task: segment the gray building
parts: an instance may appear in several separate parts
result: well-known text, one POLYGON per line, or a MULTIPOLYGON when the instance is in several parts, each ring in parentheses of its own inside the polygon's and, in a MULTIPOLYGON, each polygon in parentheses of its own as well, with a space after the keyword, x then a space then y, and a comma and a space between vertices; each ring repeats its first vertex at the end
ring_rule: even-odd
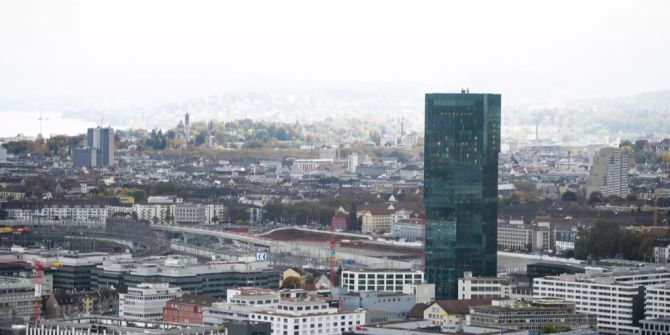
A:
POLYGON ((87 132, 87 146, 84 148, 78 148, 73 151, 73 162, 75 167, 89 167, 110 166, 114 165, 114 130, 108 127, 106 128, 98 127, 96 128, 89 128, 87 132))
POLYGON ((593 192, 599 192, 604 196, 615 195, 624 198, 628 195, 629 191, 628 185, 629 181, 629 173, 628 155, 624 153, 618 148, 602 148, 594 158, 594 161, 589 173, 586 184, 586 195, 587 199, 593 192))
POLYGON ((416 303, 416 296, 408 294, 389 292, 382 292, 374 291, 372 292, 350 292, 339 296, 342 302, 344 311, 355 311, 358 309, 363 309, 367 311, 373 310, 387 312, 384 316, 389 321, 397 321, 406 319, 409 312, 416 303))
POLYGON ((97 166, 97 159, 96 150, 86 147, 84 148, 75 148, 73 151, 73 163, 75 167, 93 167, 97 166))
POLYGON ((256 322, 252 323, 248 321, 231 322, 223 324, 226 332, 224 333, 227 335, 272 335, 271 323, 265 322, 256 322))
POLYGON ((596 325, 596 317, 587 314, 577 313, 575 304, 561 299, 538 299, 529 303, 525 302, 498 301, 494 301, 492 305, 476 306, 471 307, 468 317, 469 325, 496 329, 517 330, 524 330, 540 332, 548 325, 552 325, 558 327, 566 327, 567 330, 586 329, 595 329, 596 325))
POLYGON ((195 257, 175 256, 166 257, 152 257, 136 259, 106 261, 92 271, 91 280, 92 289, 114 287, 135 286, 141 283, 164 282, 176 287, 180 287, 184 293, 210 295, 216 297, 225 297, 228 289, 247 286, 252 287, 277 288, 280 280, 280 272, 270 266, 269 262, 215 261, 199 263, 195 257))
POLYGON ((34 309, 35 293, 35 285, 32 278, 10 277, 0 277, 0 310, 9 310, 16 316, 27 322, 30 318, 34 309))
POLYGON ((670 319, 666 318, 661 319, 646 319, 640 321, 641 326, 641 330, 640 335, 670 335, 670 319))
POLYGON ((180 224, 197 224, 206 222, 206 216, 207 208, 199 204, 179 204, 175 206, 174 215, 175 223, 180 224))

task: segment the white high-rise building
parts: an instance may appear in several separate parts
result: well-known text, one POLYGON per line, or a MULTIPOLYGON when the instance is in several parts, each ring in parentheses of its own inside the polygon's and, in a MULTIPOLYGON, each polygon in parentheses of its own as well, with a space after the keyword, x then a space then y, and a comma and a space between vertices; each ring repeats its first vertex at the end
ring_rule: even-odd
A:
POLYGON ((181 289, 177 287, 170 287, 168 283, 143 283, 135 287, 129 287, 128 292, 119 294, 119 317, 124 318, 147 321, 154 320, 161 320, 163 316, 163 309, 166 305, 167 301, 182 295, 181 289))
POLYGON ((604 196, 615 195, 624 198, 628 195, 629 191, 628 187, 629 177, 629 172, 628 155, 624 153, 618 148, 602 148, 594 158, 594 161, 587 179, 586 190, 586 195, 587 199, 593 192, 600 192, 604 196))
POLYGON ((644 290, 652 285, 664 284, 670 280, 670 269, 664 267, 651 269, 640 268, 622 269, 615 269, 611 272, 578 274, 542 277, 533 279, 533 297, 553 297, 575 302, 577 312, 582 313, 596 315, 598 331, 602 334, 627 335, 639 334, 640 329, 637 325, 640 319, 644 319, 644 290))
POLYGON ((348 157, 347 163, 347 172, 350 173, 356 173, 359 163, 358 158, 358 154, 354 152, 355 153, 351 153, 348 157))

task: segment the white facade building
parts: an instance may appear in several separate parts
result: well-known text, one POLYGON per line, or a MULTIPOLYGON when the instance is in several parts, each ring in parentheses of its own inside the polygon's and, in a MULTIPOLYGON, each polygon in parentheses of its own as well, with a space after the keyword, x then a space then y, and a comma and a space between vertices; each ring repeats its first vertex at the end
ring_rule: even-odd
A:
POLYGON ((373 291, 379 291, 402 292, 404 284, 418 284, 423 282, 424 274, 422 271, 410 270, 374 270, 344 270, 341 274, 341 286, 348 288, 350 292, 373 291))
POLYGON ((157 320, 161 320, 163 316, 163 309, 169 300, 178 297, 182 295, 181 289, 177 287, 170 287, 168 283, 143 283, 135 287, 128 287, 128 293, 119 293, 119 318, 125 318, 144 321, 157 320))
POLYGON ((353 174, 355 174, 358 166, 359 164, 358 155, 359 154, 354 152, 349 155, 347 161, 347 172, 353 174))
POLYGON ((505 299, 511 297, 513 284, 509 278, 493 277, 473 277, 472 272, 465 272, 464 277, 458 279, 458 299, 505 299))
POLYGON ((657 263, 663 264, 667 264, 669 259, 670 259, 670 245, 663 247, 654 247, 654 262, 657 263))
POLYGON ((364 324, 365 320, 365 311, 343 312, 339 312, 337 308, 330 307, 328 302, 319 298, 286 298, 281 300, 275 310, 268 312, 251 313, 250 318, 253 322, 267 322, 271 323, 272 331, 272 335, 285 335, 338 334, 348 331, 353 331, 358 326, 364 324))
POLYGON ((205 307, 203 310, 203 323, 206 325, 219 325, 225 322, 232 321, 243 321, 250 320, 251 313, 268 312, 275 310, 279 304, 280 294, 275 290, 256 288, 239 288, 237 289, 227 289, 226 302, 213 303, 211 307, 205 307))
POLYGON ((645 319, 670 319, 670 282, 666 282, 665 284, 650 286, 646 287, 645 296, 645 319))
POLYGON ((644 311, 644 288, 653 285, 663 284, 670 280, 670 272, 667 268, 647 269, 632 268, 634 269, 615 269, 611 272, 601 273, 593 273, 553 276, 534 279, 533 290, 533 297, 555 297, 575 302, 577 312, 596 315, 598 331, 603 334, 639 334, 639 328, 635 325, 643 316, 640 311, 644 311))

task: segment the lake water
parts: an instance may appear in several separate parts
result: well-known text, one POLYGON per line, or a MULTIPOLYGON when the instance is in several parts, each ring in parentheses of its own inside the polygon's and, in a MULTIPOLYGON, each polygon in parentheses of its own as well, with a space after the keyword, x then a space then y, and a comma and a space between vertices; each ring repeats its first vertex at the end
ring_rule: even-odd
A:
POLYGON ((97 126, 97 123, 81 120, 65 118, 62 113, 48 113, 17 111, 9 111, 5 110, 0 112, 0 137, 11 137, 20 134, 27 136, 37 136, 40 131, 40 124, 39 117, 43 116, 42 127, 43 136, 47 137, 61 134, 68 135, 85 134, 88 128, 97 126))

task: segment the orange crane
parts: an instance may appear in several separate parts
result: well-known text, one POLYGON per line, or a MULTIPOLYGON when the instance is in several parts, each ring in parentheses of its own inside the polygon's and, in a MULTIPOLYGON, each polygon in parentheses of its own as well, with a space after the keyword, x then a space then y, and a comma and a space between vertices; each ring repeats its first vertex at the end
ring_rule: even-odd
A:
POLYGON ((330 246, 329 269, 329 277, 330 281, 334 287, 337 286, 337 265, 336 250, 337 246, 336 233, 336 229, 335 220, 331 220, 331 233, 330 246))
POLYGON ((34 266, 34 270, 35 294, 35 298, 33 314, 31 321, 36 324, 40 321, 42 309, 42 285, 43 273, 45 268, 45 264, 37 260, 33 261, 34 266))

